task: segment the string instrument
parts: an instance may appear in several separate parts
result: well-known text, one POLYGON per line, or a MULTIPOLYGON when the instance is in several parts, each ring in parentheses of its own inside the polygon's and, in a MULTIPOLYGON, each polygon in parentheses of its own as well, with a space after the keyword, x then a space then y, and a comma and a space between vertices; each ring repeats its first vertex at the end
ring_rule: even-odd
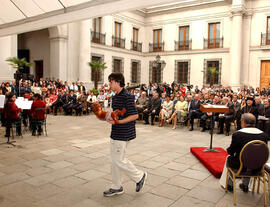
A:
POLYGON ((118 116, 121 115, 121 116, 125 114, 126 110, 124 107, 122 110, 116 109, 115 111, 111 112, 103 111, 101 105, 99 103, 95 102, 91 104, 91 108, 94 113, 98 119, 103 120, 107 120, 111 119, 114 120, 115 124, 119 124, 118 116))

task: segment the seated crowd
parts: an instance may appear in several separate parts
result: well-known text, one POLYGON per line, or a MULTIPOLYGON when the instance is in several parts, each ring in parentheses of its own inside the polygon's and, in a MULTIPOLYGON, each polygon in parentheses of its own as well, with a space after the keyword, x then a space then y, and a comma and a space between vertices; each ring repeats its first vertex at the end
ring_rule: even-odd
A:
POLYGON ((31 130, 33 135, 35 135, 37 129, 39 134, 41 134, 42 130, 40 125, 34 125, 35 121, 34 118, 41 119, 45 119, 45 112, 56 115, 61 111, 66 115, 72 115, 74 111, 75 115, 89 114, 91 103, 98 101, 102 106, 105 104, 110 103, 111 98, 114 93, 110 90, 107 84, 104 85, 101 90, 99 90, 97 95, 94 94, 95 90, 86 90, 86 88, 81 81, 81 83, 74 82, 70 85, 66 82, 58 80, 51 80, 47 79, 43 81, 42 77, 40 81, 33 81, 30 85, 30 81, 23 81, 18 88, 14 82, 10 83, 1 83, 0 95, 5 95, 6 98, 4 107, 1 112, 1 120, 2 126, 6 126, 6 137, 10 137, 10 128, 15 122, 18 123, 16 129, 17 135, 21 135, 21 119, 25 129, 27 126, 31 130), (23 97, 25 99, 33 101, 32 108, 29 110, 23 110, 17 107, 15 103, 16 97, 23 97), (39 109, 44 108, 44 113, 40 112, 35 117, 35 110, 39 109))
POLYGON ((270 86, 266 89, 260 90, 258 87, 255 91, 252 87, 245 87, 237 89, 237 91, 233 91, 230 87, 215 87, 205 86, 200 90, 197 85, 194 90, 193 85, 186 87, 174 83, 170 86, 166 84, 151 84, 148 86, 142 85, 139 90, 131 90, 135 97, 138 111, 140 113, 145 124, 149 124, 149 116, 151 116, 151 125, 154 125, 155 118, 159 117, 159 126, 162 127, 164 122, 171 123, 172 121, 172 128, 176 129, 176 123, 179 122, 185 125, 190 124, 190 131, 194 130, 194 119, 198 119, 203 132, 211 128, 210 124, 210 120, 213 116, 214 121, 218 123, 219 134, 223 134, 225 125, 225 135, 228 136, 230 132, 231 124, 233 123, 237 130, 241 129, 241 116, 245 113, 252 113, 256 118, 256 127, 270 135, 270 86), (221 113, 205 113, 200 110, 200 104, 226 105, 229 109, 229 112, 223 114, 221 113))
MULTIPOLYGON (((231 123, 235 124, 238 131, 241 127, 241 115, 244 113, 252 113, 256 118, 256 126, 270 135, 270 87, 261 90, 246 86, 233 91, 230 87, 218 86, 220 87, 210 86, 204 86, 200 89, 197 87, 180 85, 173 83, 171 85, 165 84, 142 84, 137 88, 128 86, 127 89, 134 95, 137 109, 141 119, 143 119, 145 124, 149 124, 149 117, 152 126, 156 118, 159 118, 159 126, 162 127, 164 123, 172 123, 172 128, 175 129, 178 121, 186 126, 190 122, 190 131, 194 130, 194 119, 198 119, 203 132, 210 128, 210 118, 214 115, 214 121, 218 123, 219 133, 223 135, 225 126, 225 135, 229 135, 231 123), (200 104, 206 104, 225 105, 229 107, 229 112, 222 114, 203 113, 200 109, 200 104)), ((97 101, 103 106, 105 102, 109 104, 114 93, 110 89, 105 83, 99 91, 87 90, 83 83, 74 82, 69 85, 67 81, 43 79, 42 78, 38 81, 31 82, 23 81, 18 88, 15 83, 1 83, 0 94, 6 95, 7 99, 9 94, 15 94, 15 100, 17 96, 21 96, 29 100, 33 100, 36 94, 40 96, 35 98, 44 101, 47 112, 56 115, 61 110, 67 115, 72 115, 74 111, 75 115, 89 114, 91 103, 97 101)), ((27 126, 27 121, 31 115, 31 110, 23 110, 21 114, 24 126, 27 126)), ((5 115, 2 111, 1 121, 5 120, 5 115)), ((16 109, 18 114, 20 109, 16 109)))

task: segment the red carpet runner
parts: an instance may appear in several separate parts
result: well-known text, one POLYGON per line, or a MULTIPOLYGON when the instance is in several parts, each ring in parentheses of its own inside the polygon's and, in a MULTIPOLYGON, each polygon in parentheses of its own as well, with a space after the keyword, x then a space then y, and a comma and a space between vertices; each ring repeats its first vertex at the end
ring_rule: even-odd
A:
POLYGON ((206 149, 206 147, 191 147, 190 150, 193 155, 208 169, 216 178, 220 178, 222 173, 226 158, 228 154, 227 153, 224 149, 220 148, 213 148, 218 150, 221 152, 203 152, 204 149, 206 149))

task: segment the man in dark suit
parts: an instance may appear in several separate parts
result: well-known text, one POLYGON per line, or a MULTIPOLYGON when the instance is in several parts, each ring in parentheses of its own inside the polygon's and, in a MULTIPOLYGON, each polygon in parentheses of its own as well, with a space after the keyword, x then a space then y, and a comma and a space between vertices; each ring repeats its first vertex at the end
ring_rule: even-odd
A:
POLYGON ((78 86, 78 89, 81 93, 81 91, 85 92, 86 90, 85 85, 84 87, 83 82, 80 82, 80 86, 78 86))
POLYGON ((256 127, 263 131, 263 124, 262 120, 258 120, 258 116, 264 116, 264 112, 265 112, 264 106, 261 102, 261 98, 258 96, 256 96, 255 99, 255 105, 257 113, 257 117, 256 118, 257 122, 256 123, 256 127))
POLYGON ((232 120, 233 122, 234 114, 234 109, 232 103, 229 103, 228 101, 228 97, 224 97, 222 100, 223 105, 224 105, 228 107, 229 107, 229 112, 227 112, 223 114, 219 114, 219 122, 220 130, 218 134, 223 134, 224 122, 226 127, 226 131, 225 135, 228 136, 229 136, 230 127, 232 120))
MULTIPOLYGON (((206 121, 207 119, 211 119, 213 115, 213 113, 211 112, 206 112, 208 113, 203 113, 202 117, 201 115, 201 121, 200 119, 202 130, 200 131, 204 132, 207 128, 206 127, 206 121)), ((218 97, 216 96, 211 103, 211 105, 217 105, 218 101, 218 97)), ((214 113, 214 122, 218 120, 218 113, 214 113)), ((213 122, 211 127, 214 127, 214 123, 213 122)), ((211 129, 210 127, 209 129, 211 129)))
POLYGON ((234 95, 233 98, 232 103, 234 110, 234 120, 236 120, 237 126, 237 130, 241 129, 241 104, 237 101, 238 99, 237 95, 234 95))
POLYGON ((63 105, 63 108, 65 112, 65 115, 72 115, 72 110, 75 104, 76 104, 77 96, 75 95, 73 90, 70 90, 70 95, 69 93, 68 97, 66 93, 67 103, 63 105))
MULTIPOLYGON (((255 129, 256 120, 255 116, 250 113, 246 113, 242 115, 241 119, 241 123, 242 129, 235 132, 232 136, 232 140, 230 145, 227 149, 227 151, 229 155, 227 158, 220 181, 221 186, 225 187, 225 181, 227 170, 226 166, 231 168, 236 169, 240 168, 240 163, 239 159, 240 153, 245 144, 246 144, 251 141, 255 140, 259 140, 264 141, 267 145, 267 142, 269 138, 267 134, 260 130, 256 128, 255 129)), ((248 192, 248 186, 250 178, 243 178, 242 182, 239 186, 244 192, 248 192)), ((229 178, 228 185, 228 190, 232 192, 233 190, 232 182, 229 178)), ((244 169, 242 170, 248 171, 248 169, 244 169)))
POLYGON ((198 87, 198 85, 196 85, 195 88, 195 92, 197 95, 200 91, 198 87))
POLYGON ((154 125, 154 119, 157 114, 158 116, 160 111, 161 105, 161 99, 160 99, 158 94, 157 92, 153 92, 153 97, 149 102, 149 103, 147 107, 143 112, 143 118, 145 122, 144 124, 149 124, 149 116, 151 113, 151 125, 154 125))
POLYGON ((189 131, 193 131, 194 119, 197 118, 201 118, 202 114, 201 110, 200 112, 200 107, 201 101, 199 99, 199 94, 195 94, 194 98, 195 99, 191 101, 189 105, 189 113, 188 117, 190 121, 191 129, 190 127, 189 131))
POLYGON ((64 97, 64 93, 61 88, 60 90, 59 88, 58 93, 58 97, 55 103, 54 104, 54 114, 56 117, 57 113, 59 107, 63 107, 64 103, 64 99, 63 101, 64 97))

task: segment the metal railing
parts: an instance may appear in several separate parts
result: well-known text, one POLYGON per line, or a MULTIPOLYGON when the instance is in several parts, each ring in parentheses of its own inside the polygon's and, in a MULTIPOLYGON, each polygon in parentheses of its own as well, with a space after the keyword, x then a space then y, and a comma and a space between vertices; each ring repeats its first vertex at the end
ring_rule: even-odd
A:
POLYGON ((175 51, 187 50, 191 50, 192 46, 192 40, 186 40, 184 41, 175 41, 175 51))
POLYGON ((270 45, 270 33, 263 33, 265 34, 261 33, 261 46, 270 45))
POLYGON ((149 52, 159 52, 164 51, 164 47, 165 43, 163 42, 160 42, 156 43, 149 43, 149 52))
POLYGON ((142 52, 142 43, 135 42, 131 40, 131 50, 142 52))
POLYGON ((101 44, 105 45, 106 38, 106 34, 104 34, 97 32, 91 31, 91 42, 99 44, 101 44))
POLYGON ((220 48, 223 48, 223 36, 222 38, 208 39, 204 39, 204 49, 220 48))
POLYGON ((113 36, 112 37, 112 46, 121 48, 125 48, 125 39, 120 38, 113 36))

